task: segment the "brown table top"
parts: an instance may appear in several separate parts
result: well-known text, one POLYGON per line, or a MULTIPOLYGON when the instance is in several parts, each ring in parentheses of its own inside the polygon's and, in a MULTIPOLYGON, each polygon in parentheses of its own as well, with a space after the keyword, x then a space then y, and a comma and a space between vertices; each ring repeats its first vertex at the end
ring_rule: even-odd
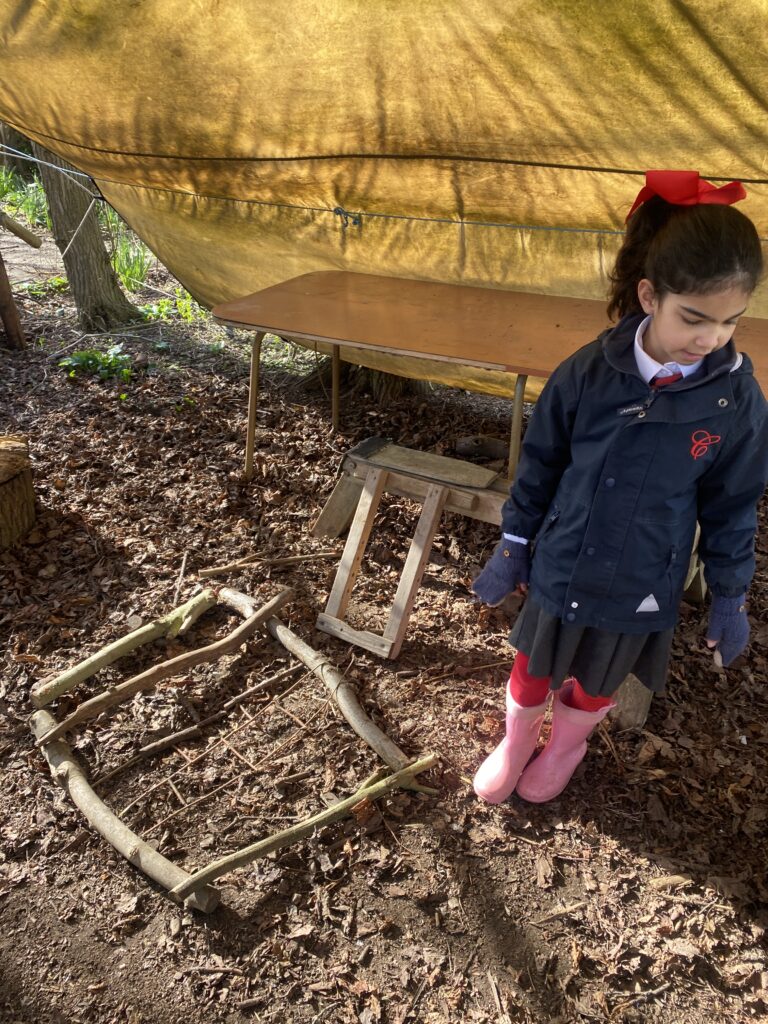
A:
MULTIPOLYGON (((217 320, 233 326, 304 339, 465 364, 547 378, 565 357, 596 337, 608 324, 604 302, 539 294, 337 271, 308 273, 244 297, 216 305, 212 311, 217 320)), ((768 389, 768 320, 744 318, 737 328, 737 345, 747 351, 754 362, 756 376, 764 389, 768 389)))

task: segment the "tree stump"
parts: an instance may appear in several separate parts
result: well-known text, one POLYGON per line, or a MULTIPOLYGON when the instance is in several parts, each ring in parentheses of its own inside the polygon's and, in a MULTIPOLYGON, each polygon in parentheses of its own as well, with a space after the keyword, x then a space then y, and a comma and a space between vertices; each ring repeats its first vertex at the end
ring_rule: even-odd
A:
POLYGON ((35 521, 35 500, 27 439, 19 435, 0 435, 0 550, 11 547, 30 530, 35 521))

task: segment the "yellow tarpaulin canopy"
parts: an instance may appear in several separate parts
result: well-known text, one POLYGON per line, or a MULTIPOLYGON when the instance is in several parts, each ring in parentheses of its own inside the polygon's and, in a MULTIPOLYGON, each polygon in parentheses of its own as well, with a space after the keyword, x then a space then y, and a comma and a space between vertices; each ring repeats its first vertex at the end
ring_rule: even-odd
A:
MULTIPOLYGON (((226 4, 185 0, 146 0, 128 4, 102 0, 0 0, 0 117, 91 175, 107 199, 188 289, 208 306, 310 271, 336 269, 601 299, 626 214, 648 168, 694 168, 711 181, 742 179, 750 195, 741 205, 765 237, 768 226, 767 124, 768 66, 759 47, 768 25, 766 0, 725 2, 658 0, 613 4, 575 0, 469 0, 440 4, 409 0, 244 0, 226 4)), ((434 380, 508 394, 511 382, 494 374, 435 365, 434 380)), ((749 313, 768 318, 768 289, 756 294, 749 313)), ((409 360, 396 366, 382 355, 377 365, 409 376, 409 360)))

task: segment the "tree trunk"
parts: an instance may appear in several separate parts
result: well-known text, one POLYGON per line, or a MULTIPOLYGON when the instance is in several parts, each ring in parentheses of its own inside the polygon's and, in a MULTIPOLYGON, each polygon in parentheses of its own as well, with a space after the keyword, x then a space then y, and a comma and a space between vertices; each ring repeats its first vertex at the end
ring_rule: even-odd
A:
MULTIPOLYGON (((130 320, 139 318, 140 314, 124 295, 110 262, 100 229, 95 208, 86 214, 91 201, 86 192, 66 176, 44 165, 40 165, 41 176, 48 200, 55 241, 62 254, 68 279, 81 324, 85 330, 104 331, 130 320)), ((68 164, 36 143, 32 143, 36 158, 66 169, 72 169, 68 164)))
MULTIPOLYGON (((25 181, 31 181, 34 175, 34 165, 29 161, 0 149, 0 166, 5 166, 12 170, 25 181)), ((25 153, 30 153, 30 143, 25 137, 4 122, 0 121, 0 143, 25 153)))
POLYGON ((426 381, 407 378, 362 366, 355 366, 353 370, 353 388, 370 392, 377 404, 384 404, 409 396, 425 395, 429 393, 429 385, 426 381))
POLYGON ((4 334, 0 333, 0 341, 9 349, 21 350, 25 348, 25 340, 4 262, 0 253, 0 320, 4 329, 4 334))

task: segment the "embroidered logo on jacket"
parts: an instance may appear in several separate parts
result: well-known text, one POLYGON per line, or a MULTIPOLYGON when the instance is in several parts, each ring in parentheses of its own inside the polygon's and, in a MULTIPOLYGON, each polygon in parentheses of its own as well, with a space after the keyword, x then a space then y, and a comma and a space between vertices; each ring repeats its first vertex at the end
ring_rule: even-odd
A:
POLYGON ((721 438, 719 435, 712 435, 706 430, 696 430, 691 436, 692 446, 689 452, 693 458, 697 459, 705 455, 711 446, 720 442, 721 438))

